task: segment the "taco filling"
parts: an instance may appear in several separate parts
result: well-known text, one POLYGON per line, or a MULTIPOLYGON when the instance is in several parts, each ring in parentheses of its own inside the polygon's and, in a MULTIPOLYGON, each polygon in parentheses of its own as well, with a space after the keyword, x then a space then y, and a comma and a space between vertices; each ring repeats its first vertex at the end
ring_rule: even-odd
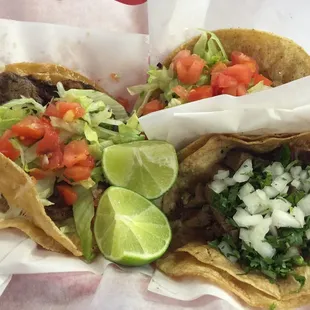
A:
POLYGON ((205 31, 198 37, 184 44, 179 48, 163 63, 158 63, 156 67, 151 66, 148 72, 148 79, 146 85, 139 85, 128 88, 130 95, 140 95, 135 106, 139 115, 145 115, 160 110, 177 106, 186 103, 224 94, 234 96, 240 96, 274 87, 292 80, 308 75, 310 71, 308 55, 301 48, 291 41, 265 32, 242 29, 226 29, 213 32, 205 31), (299 58, 303 59, 304 65, 302 70, 297 69, 296 59, 299 58), (291 57, 286 53, 290 49, 291 57), (292 54, 298 58, 293 60, 292 54))
MULTIPOLYGON (((16 164, 31 177, 36 191, 32 204, 36 204, 35 198, 44 207, 45 212, 56 225, 75 245, 66 249, 77 255, 83 255, 89 261, 93 256, 92 222, 100 196, 108 186, 104 179, 101 166, 102 152, 105 147, 115 144, 146 139, 141 133, 136 114, 129 117, 123 106, 107 94, 93 89, 94 87, 78 81, 69 81, 59 82, 55 85, 47 82, 9 72, 5 72, 0 75, 0 88, 7 84, 7 93, 3 92, 1 101, 10 100, 0 105, 0 152, 16 164)), ((27 181, 12 179, 12 203, 8 205, 5 198, 1 196, 0 205, 1 218, 7 219, 19 217, 25 217, 33 221, 44 230, 48 228, 43 214, 41 220, 31 219, 31 214, 14 207, 15 197, 22 197, 26 191, 32 192, 27 181)), ((16 169, 5 166, 3 171, 7 172, 11 169, 17 175, 16 169)), ((39 208, 33 212, 40 214, 39 208)), ((8 162, 2 165, 12 165, 8 162)), ((54 226, 50 221, 48 225, 54 226)))

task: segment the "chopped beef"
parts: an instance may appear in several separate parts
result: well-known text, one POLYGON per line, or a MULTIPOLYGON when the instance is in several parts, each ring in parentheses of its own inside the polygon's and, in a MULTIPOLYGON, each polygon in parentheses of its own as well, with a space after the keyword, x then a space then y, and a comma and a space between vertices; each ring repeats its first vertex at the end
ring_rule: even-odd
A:
POLYGON ((184 208, 194 208, 201 207, 204 203, 205 205, 206 199, 204 193, 205 188, 204 187, 202 183, 198 183, 195 188, 195 191, 193 195, 187 192, 184 193, 181 198, 183 202, 184 208))
POLYGON ((48 198, 50 201, 54 203, 54 204, 49 206, 45 206, 45 210, 48 216, 54 221, 63 221, 69 218, 73 217, 73 210, 72 206, 68 206, 65 202, 63 198, 59 193, 57 189, 55 188, 52 196, 48 198))
POLYGON ((244 152, 236 150, 233 150, 229 152, 225 158, 223 163, 228 167, 234 171, 237 171, 242 164, 243 164, 245 160, 253 158, 253 157, 251 154, 244 152))
MULTIPOLYGON (((20 76, 17 74, 10 72, 2 72, 0 75, 0 104, 3 104, 13 99, 20 99, 22 95, 27 98, 32 98, 42 105, 46 105, 55 97, 57 97, 57 90, 56 86, 49 82, 44 81, 36 79, 32 76, 20 76)), ((94 89, 92 86, 78 81, 69 80, 65 80, 61 82, 66 90, 71 89, 94 89)))
POLYGON ((206 206, 199 210, 191 210, 192 212, 191 217, 184 221, 184 225, 191 228, 198 227, 205 227, 211 224, 212 222, 212 214, 210 211, 210 207, 206 206))

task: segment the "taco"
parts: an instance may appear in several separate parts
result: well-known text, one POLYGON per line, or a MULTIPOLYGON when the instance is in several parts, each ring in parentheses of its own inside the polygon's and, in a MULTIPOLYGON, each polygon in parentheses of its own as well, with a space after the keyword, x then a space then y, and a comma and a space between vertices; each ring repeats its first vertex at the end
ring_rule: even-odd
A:
POLYGON ((251 306, 266 308, 272 305, 282 309, 296 307, 310 302, 310 268, 308 264, 310 257, 310 132, 300 134, 261 136, 209 135, 188 146, 181 154, 178 180, 174 186, 163 198, 162 209, 168 215, 173 231, 173 237, 170 253, 156 263, 158 268, 168 275, 178 278, 186 276, 195 276, 202 277, 233 293, 251 306))
POLYGON ((163 109, 202 99, 224 94, 235 96, 240 96, 277 86, 310 75, 310 57, 303 49, 291 40, 265 32, 247 29, 225 29, 212 32, 204 31, 200 36, 196 37, 177 48, 163 63, 159 63, 156 67, 150 67, 147 84, 130 87, 128 91, 133 95, 140 94, 135 106, 139 116, 163 109))
POLYGON ((0 175, 1 211, 0 229, 11 227, 20 229, 42 246, 50 250, 62 252, 70 252, 76 256, 84 256, 88 261, 94 256, 92 226, 92 222, 99 197, 106 187, 101 166, 102 150, 109 145, 143 139, 135 113, 130 118, 124 107, 93 82, 79 74, 61 66, 52 64, 19 63, 8 65, 0 75, 0 175))

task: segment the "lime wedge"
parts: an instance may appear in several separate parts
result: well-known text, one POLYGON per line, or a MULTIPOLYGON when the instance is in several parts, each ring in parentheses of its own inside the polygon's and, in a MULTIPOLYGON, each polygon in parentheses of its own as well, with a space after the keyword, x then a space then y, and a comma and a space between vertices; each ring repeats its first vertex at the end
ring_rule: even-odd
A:
POLYGON ((163 213, 154 205, 149 201, 140 195, 127 189, 111 186, 104 193, 100 199, 97 209, 94 227, 94 232, 97 244, 103 255, 108 259, 119 264, 131 266, 138 266, 152 262, 164 254, 169 245, 171 238, 171 230, 167 219, 163 213))
POLYGON ((104 174, 110 184, 126 188, 140 194, 148 199, 155 199, 163 195, 172 186, 176 179, 178 172, 178 164, 176 152, 173 146, 167 142, 159 141, 138 141, 135 142, 110 146, 104 149, 102 162, 104 174))

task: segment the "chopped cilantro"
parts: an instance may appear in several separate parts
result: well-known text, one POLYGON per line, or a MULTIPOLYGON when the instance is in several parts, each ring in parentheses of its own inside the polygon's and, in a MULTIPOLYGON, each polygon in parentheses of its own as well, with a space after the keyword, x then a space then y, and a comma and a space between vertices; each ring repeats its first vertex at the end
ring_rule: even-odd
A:
POLYGON ((290 149, 288 145, 283 145, 280 151, 279 157, 279 161, 282 163, 283 167, 287 167, 291 161, 291 153, 290 149))

